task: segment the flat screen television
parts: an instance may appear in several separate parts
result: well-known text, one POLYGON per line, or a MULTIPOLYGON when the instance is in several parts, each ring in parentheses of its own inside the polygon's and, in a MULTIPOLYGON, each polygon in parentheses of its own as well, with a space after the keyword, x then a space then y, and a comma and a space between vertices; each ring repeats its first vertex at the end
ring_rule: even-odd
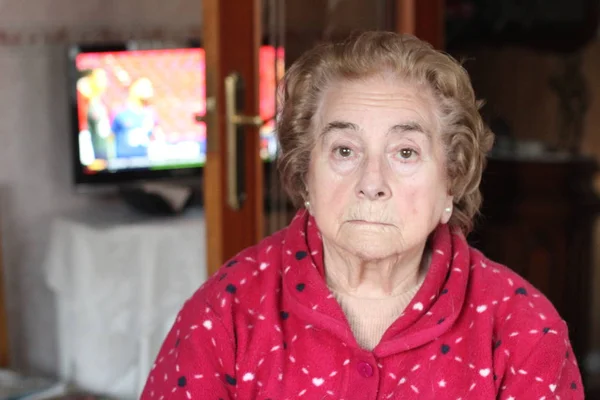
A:
MULTIPOLYGON (((69 52, 73 145, 74 179, 76 187, 120 185, 165 179, 187 179, 200 176, 206 159, 206 125, 196 121, 195 117, 206 113, 205 56, 202 47, 186 46, 151 48, 132 42, 113 46, 71 46, 69 52)), ((260 82, 260 116, 268 122, 261 128, 261 157, 267 162, 275 158, 277 147, 274 131, 277 77, 283 73, 283 49, 262 45, 259 58, 260 82)))

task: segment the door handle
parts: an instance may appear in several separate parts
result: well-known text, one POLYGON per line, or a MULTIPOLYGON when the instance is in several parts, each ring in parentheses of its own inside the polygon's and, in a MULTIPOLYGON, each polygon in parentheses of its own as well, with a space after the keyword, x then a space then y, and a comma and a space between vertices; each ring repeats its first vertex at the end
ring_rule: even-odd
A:
POLYGON ((243 150, 245 141, 243 127, 248 126, 259 127, 263 125, 265 121, 259 116, 249 116, 238 113, 243 108, 244 90, 245 90, 241 76, 237 73, 233 72, 225 78, 225 123, 227 142, 227 203, 234 210, 239 210, 246 196, 245 192, 244 175, 245 154, 243 150))

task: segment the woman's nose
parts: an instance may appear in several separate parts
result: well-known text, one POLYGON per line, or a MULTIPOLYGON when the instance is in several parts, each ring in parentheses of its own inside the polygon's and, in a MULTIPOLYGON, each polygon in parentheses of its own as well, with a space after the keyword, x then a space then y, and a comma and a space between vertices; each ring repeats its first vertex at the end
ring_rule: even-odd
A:
POLYGON ((385 161, 377 158, 367 161, 357 186, 356 191, 358 197, 367 199, 372 201, 388 199, 392 193, 388 181, 385 161))

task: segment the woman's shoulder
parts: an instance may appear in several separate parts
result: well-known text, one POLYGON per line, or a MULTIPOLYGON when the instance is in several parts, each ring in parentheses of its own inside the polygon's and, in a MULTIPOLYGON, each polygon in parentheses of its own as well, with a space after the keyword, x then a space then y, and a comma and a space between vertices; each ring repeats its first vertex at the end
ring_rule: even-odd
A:
POLYGON ((540 290, 508 266, 497 263, 483 255, 479 250, 471 249, 471 262, 470 281, 468 296, 472 304, 484 304, 494 311, 495 319, 500 320, 507 325, 512 325, 507 322, 512 320, 515 324, 530 324, 534 326, 556 323, 563 320, 552 303, 540 290))
MULTIPOLYGON (((495 348, 501 343, 511 365, 522 365, 533 351, 543 343, 557 343, 564 347, 569 349, 569 334, 567 325, 549 299, 537 288, 513 270, 489 259, 476 249, 471 250, 471 268, 467 296, 468 306, 474 308, 479 316, 487 314, 492 324, 492 332, 495 348)), ((561 357, 565 353, 561 350, 561 357)), ((563 349, 557 345, 557 349, 563 349)))
POLYGON ((549 299, 537 288, 510 268, 490 260, 477 250, 471 250, 471 270, 467 295, 469 307, 474 307, 476 316, 483 317, 488 313, 486 320, 492 323, 484 325, 492 328, 492 344, 496 375, 505 377, 507 383, 500 389, 516 393, 528 393, 541 383, 545 383, 550 391, 546 393, 569 393, 568 398, 579 398, 581 383, 576 360, 570 343, 568 326, 549 299))
POLYGON ((253 299, 260 293, 275 292, 281 284, 280 275, 282 250, 285 234, 285 229, 261 240, 258 244, 244 249, 224 263, 186 302, 186 306, 200 309, 207 307, 218 315, 231 314, 235 308, 243 307, 245 303, 260 299, 253 299))

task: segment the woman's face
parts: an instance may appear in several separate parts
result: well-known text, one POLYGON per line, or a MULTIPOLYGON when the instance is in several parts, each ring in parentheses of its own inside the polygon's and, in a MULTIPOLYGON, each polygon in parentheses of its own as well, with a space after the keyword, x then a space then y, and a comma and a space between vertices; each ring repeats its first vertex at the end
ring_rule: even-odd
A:
POLYGON ((357 81, 341 81, 333 84, 325 91, 314 121, 316 145, 312 151, 307 181, 310 211, 314 216, 326 245, 334 245, 363 259, 370 260, 382 259, 421 249, 430 234, 438 224, 448 222, 451 213, 445 209, 452 206, 452 198, 448 193, 445 169, 445 158, 434 100, 429 90, 393 78, 375 77, 357 81))

